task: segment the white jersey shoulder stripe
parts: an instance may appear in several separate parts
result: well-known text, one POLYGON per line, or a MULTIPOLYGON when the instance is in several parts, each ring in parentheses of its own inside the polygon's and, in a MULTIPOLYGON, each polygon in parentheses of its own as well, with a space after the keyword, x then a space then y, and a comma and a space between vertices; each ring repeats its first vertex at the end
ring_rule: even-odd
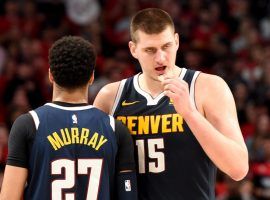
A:
POLYGON ((125 79, 121 80, 121 81, 118 88, 117 94, 115 100, 113 104, 112 111, 111 109, 110 115, 111 115, 113 116, 119 102, 121 97, 121 95, 123 91, 123 89, 127 79, 125 79))
POLYGON ((34 121, 36 129, 37 130, 39 126, 40 122, 38 116, 36 112, 32 110, 33 111, 29 111, 29 112, 31 115, 34 121))
POLYGON ((115 130, 115 118, 114 120, 113 116, 109 115, 110 120, 110 124, 113 130, 114 132, 115 130))
POLYGON ((187 69, 186 68, 182 68, 181 72, 180 73, 179 79, 182 80, 183 80, 184 77, 187 71, 187 69))
POLYGON ((196 108, 195 95, 195 83, 197 78, 200 73, 200 71, 196 71, 194 74, 194 75, 191 82, 190 89, 190 97, 192 102, 195 106, 196 108))

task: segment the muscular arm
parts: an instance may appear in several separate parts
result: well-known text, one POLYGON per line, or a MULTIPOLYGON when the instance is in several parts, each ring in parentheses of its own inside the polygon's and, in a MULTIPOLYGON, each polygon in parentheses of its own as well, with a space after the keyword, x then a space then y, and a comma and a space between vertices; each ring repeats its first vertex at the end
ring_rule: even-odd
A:
POLYGON ((189 98, 189 94, 187 84, 183 81, 177 81, 169 79, 164 81, 165 94, 173 99, 175 107, 178 113, 182 115, 192 131, 194 135, 208 156, 215 164, 218 168, 235 180, 241 180, 248 173, 248 156, 247 149, 242 136, 238 122, 234 100, 230 90, 225 82, 219 77, 207 74, 200 74, 196 82, 195 89, 195 97, 197 109, 195 107, 191 102, 189 98))
POLYGON ((26 114, 19 117, 14 123, 11 130, 9 138, 9 145, 8 143, 9 150, 7 164, 5 169, 2 187, 1 194, 1 200, 17 200, 22 199, 24 189, 28 173, 27 166, 27 141, 29 141, 29 137, 32 135, 35 130, 34 126, 34 122, 29 114, 26 114))
POLYGON ((98 108, 107 113, 108 114, 110 114, 111 111, 117 94, 118 89, 120 82, 114 82, 116 83, 111 83, 107 85, 104 86, 97 95, 94 101, 93 105, 98 108))

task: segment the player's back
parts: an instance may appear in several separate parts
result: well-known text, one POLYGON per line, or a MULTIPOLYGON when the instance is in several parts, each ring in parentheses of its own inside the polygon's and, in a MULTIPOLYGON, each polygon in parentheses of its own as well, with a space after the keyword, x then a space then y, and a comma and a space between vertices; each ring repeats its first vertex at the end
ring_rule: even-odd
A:
POLYGON ((114 132, 114 119, 101 111, 89 105, 88 106, 68 107, 50 103, 42 106, 35 110, 30 112, 34 120, 37 129, 32 141, 29 144, 29 168, 28 183, 25 193, 25 199, 50 199, 54 200, 67 199, 74 199, 78 200, 82 199, 101 200, 105 200, 112 199, 114 186, 115 161, 118 148, 116 138, 114 132))
MULTIPOLYGON (((214 200, 214 188, 216 168, 207 156, 196 139, 181 115, 176 112, 173 105, 169 98, 162 93, 154 99, 139 87, 138 79, 137 75, 121 82, 115 103, 113 107, 112 114, 119 120, 126 124, 130 130, 133 138, 136 151, 136 158, 138 169, 138 192, 140 200, 196 200, 214 200)), ((183 68, 179 78, 184 80, 190 85, 190 96, 194 101, 194 86, 196 78, 199 73, 194 71, 183 68)))

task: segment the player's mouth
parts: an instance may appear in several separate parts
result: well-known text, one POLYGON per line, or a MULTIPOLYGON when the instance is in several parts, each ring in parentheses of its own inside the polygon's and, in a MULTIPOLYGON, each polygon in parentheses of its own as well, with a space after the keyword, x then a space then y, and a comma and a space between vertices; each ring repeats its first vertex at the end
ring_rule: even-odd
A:
POLYGON ((158 73, 160 75, 165 73, 166 66, 158 66, 160 67, 156 67, 155 69, 158 73))

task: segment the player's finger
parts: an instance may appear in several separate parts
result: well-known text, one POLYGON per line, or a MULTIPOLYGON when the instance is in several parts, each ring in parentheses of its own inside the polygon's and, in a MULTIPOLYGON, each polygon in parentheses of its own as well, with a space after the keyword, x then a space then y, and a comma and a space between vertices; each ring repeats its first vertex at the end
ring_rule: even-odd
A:
POLYGON ((162 84, 164 87, 165 89, 167 85, 173 85, 180 89, 181 88, 188 88, 188 86, 186 82, 184 81, 182 81, 178 79, 165 79, 162 83, 162 84))
POLYGON ((178 87, 174 84, 166 84, 164 87, 165 92, 167 90, 169 90, 174 93, 179 93, 181 89, 181 88, 178 87))
POLYGON ((164 82, 165 76, 163 75, 159 75, 158 78, 158 79, 162 84, 164 82))
POLYGON ((169 97, 171 99, 175 99, 177 96, 178 95, 169 90, 165 90, 167 91, 164 91, 164 95, 169 97))

